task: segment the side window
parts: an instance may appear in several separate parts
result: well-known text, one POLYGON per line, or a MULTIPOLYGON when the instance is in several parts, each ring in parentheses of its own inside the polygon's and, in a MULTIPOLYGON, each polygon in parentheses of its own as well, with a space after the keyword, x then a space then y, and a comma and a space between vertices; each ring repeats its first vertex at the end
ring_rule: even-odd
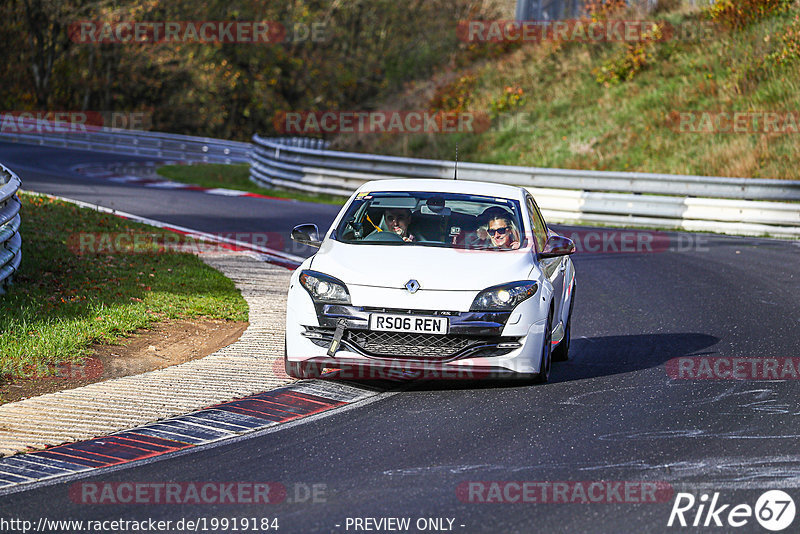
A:
POLYGON ((536 206, 531 196, 526 197, 526 202, 536 245, 537 252, 543 250, 547 239, 547 230, 545 224, 537 207, 536 206))

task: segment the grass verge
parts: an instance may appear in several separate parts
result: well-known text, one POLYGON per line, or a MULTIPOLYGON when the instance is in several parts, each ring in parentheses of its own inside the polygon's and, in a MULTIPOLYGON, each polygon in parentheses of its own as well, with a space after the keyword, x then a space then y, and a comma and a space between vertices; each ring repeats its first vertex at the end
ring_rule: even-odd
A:
POLYGON ((344 198, 331 195, 316 195, 280 189, 272 189, 259 186, 249 180, 249 165, 245 164, 228 165, 224 164, 194 164, 192 165, 169 165, 161 167, 157 170, 158 174, 170 180, 212 188, 225 188, 245 191, 270 196, 307 202, 324 203, 338 205, 343 204, 344 198))
POLYGON ((22 193, 20 197, 22 204, 23 261, 8 293, 0 298, 0 375, 4 378, 26 378, 52 375, 59 363, 80 361, 91 344, 98 342, 111 343, 136 330, 166 319, 200 317, 240 321, 247 321, 248 306, 233 282, 192 254, 171 252, 106 252, 102 254, 79 253, 75 244, 80 235, 94 234, 139 233, 158 236, 170 235, 161 230, 42 196, 22 193))
MULTIPOLYGON (((676 29, 676 37, 654 43, 646 49, 643 67, 616 83, 599 83, 597 70, 625 55, 626 43, 597 43, 561 42, 527 43, 496 59, 473 64, 457 74, 472 81, 465 89, 458 85, 447 94, 462 94, 456 90, 466 91, 468 96, 451 101, 468 101, 464 111, 483 113, 503 112, 486 132, 453 134, 341 136, 333 141, 341 150, 452 160, 457 142, 461 159, 474 162, 589 170, 631 171, 754 178, 800 179, 800 146, 796 129, 788 128, 780 133, 739 132, 719 133, 680 130, 682 113, 727 112, 776 112, 780 117, 797 116, 800 102, 800 3, 795 2, 790 10, 761 19, 739 29, 711 26, 704 14, 684 7, 673 12, 639 16, 623 13, 614 16, 619 19, 658 20, 676 29)), ((415 95, 396 95, 394 101, 414 100, 409 109, 426 109, 432 106, 428 92, 419 90, 415 95)), ((392 102, 383 102, 378 109, 396 109, 392 102)))

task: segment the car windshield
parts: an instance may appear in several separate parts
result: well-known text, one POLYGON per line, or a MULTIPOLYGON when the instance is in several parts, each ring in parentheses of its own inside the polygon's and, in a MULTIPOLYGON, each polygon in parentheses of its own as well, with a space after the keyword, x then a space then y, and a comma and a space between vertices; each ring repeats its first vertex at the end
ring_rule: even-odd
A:
POLYGON ((344 243, 419 246, 431 246, 449 248, 467 248, 493 250, 511 250, 526 246, 519 203, 515 200, 476 195, 432 192, 375 192, 371 193, 359 193, 350 205, 335 232, 333 238, 344 243))

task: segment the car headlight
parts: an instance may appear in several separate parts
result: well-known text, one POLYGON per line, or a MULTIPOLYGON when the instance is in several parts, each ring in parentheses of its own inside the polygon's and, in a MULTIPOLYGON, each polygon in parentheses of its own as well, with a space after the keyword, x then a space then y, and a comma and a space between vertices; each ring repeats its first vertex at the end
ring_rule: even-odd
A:
POLYGON ((303 270, 300 275, 299 280, 301 284, 308 292, 315 302, 327 303, 350 304, 350 298, 348 290, 343 282, 333 277, 318 272, 307 270, 303 270))
POLYGON ((494 286, 483 290, 475 297, 469 311, 509 311, 525 300, 535 295, 538 289, 538 282, 528 281, 520 281, 494 286))

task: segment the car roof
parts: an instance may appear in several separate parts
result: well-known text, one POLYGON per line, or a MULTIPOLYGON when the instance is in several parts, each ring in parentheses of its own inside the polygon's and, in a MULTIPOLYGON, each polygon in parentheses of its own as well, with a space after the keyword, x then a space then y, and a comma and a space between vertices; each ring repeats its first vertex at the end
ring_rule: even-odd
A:
POLYGON ((370 181, 359 187, 358 192, 383 192, 408 191, 454 193, 471 194, 493 196, 501 198, 516 199, 523 198, 524 190, 519 187, 510 185, 484 182, 461 180, 429 179, 387 179, 370 181))

